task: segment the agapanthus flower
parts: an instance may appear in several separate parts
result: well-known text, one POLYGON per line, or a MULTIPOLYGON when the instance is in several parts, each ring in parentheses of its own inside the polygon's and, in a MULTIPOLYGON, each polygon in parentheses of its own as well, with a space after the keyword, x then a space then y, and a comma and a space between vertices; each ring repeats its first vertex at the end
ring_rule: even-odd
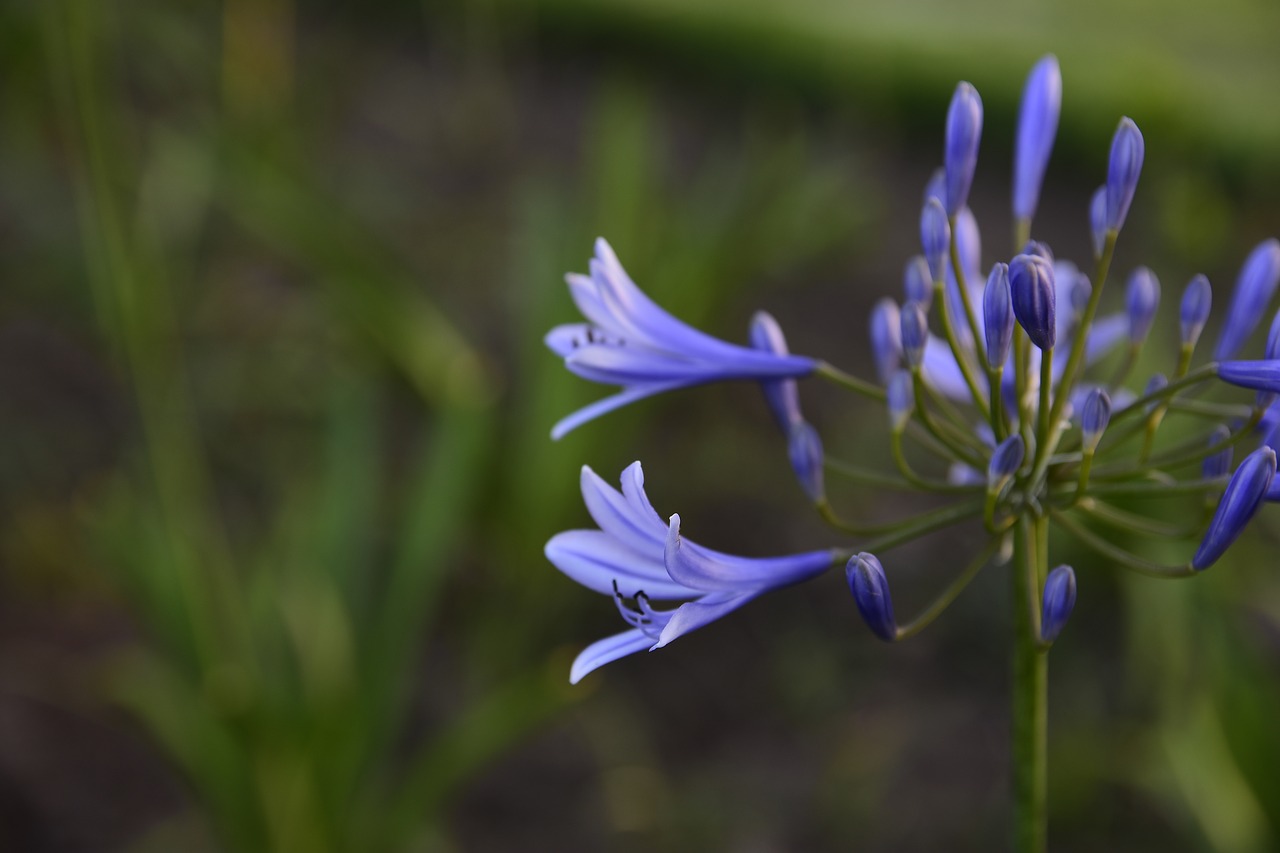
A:
POLYGON ((812 374, 819 363, 810 357, 778 354, 724 342, 680 322, 652 301, 633 283, 604 239, 597 240, 589 275, 570 274, 566 278, 574 302, 588 322, 556 326, 544 339, 549 348, 564 359, 569 370, 587 380, 622 386, 621 392, 586 406, 555 424, 551 437, 558 438, 582 424, 619 407, 651 395, 683 387, 725 380, 761 380, 803 377, 812 374))
POLYGON ((750 558, 727 555, 682 539, 678 514, 665 523, 650 503, 644 489, 642 465, 637 461, 623 471, 619 492, 584 465, 581 476, 581 490, 586 507, 599 530, 570 530, 556 535, 545 545, 545 555, 565 575, 597 593, 614 597, 620 613, 631 629, 592 644, 580 654, 572 665, 570 679, 574 683, 596 668, 630 654, 658 648, 729 613, 770 590, 810 579, 832 567, 838 558, 831 550, 814 551, 773 558, 750 558), (656 610, 651 601, 685 601, 672 609, 656 610))

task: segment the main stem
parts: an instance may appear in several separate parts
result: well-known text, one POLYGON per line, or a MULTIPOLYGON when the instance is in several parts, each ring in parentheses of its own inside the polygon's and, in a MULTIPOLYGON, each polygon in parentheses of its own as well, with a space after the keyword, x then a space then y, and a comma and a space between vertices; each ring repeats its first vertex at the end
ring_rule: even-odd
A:
POLYGON ((1047 561, 1042 545, 1047 541, 1040 529, 1048 523, 1046 519, 1030 519, 1024 516, 1015 527, 1015 551, 1011 566, 1014 620, 1013 717, 1012 732, 1014 849, 1020 853, 1044 853, 1047 841, 1047 654, 1039 645, 1039 592, 1047 561))

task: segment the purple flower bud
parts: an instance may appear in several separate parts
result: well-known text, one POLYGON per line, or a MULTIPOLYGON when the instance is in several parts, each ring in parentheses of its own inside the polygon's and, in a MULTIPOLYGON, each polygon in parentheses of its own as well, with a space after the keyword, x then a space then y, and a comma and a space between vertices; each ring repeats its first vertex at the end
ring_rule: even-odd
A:
POLYGON ((1216 562, 1236 539, 1260 507, 1276 474, 1276 453, 1272 448, 1264 446, 1250 454, 1233 474, 1219 503, 1204 539, 1192 560, 1194 570, 1204 570, 1216 562))
POLYGON ((901 431, 913 413, 915 401, 913 379, 910 373, 905 370, 899 370, 890 378, 887 388, 887 402, 892 429, 896 432, 901 431))
POLYGON ((1002 488, 1005 482, 1014 475, 1023 462, 1025 454, 1025 445, 1020 434, 1014 434, 1003 441, 995 448, 990 459, 987 472, 987 480, 988 490, 997 491, 1002 488))
POLYGON ((1139 344, 1144 341, 1149 332, 1159 305, 1160 289, 1158 280, 1153 272, 1144 266, 1136 269, 1128 279, 1126 293, 1126 311, 1128 316, 1130 341, 1134 344, 1139 344))
MULTIPOLYGON (((1233 449, 1230 445, 1205 458, 1202 464, 1202 476, 1207 479, 1215 479, 1226 476, 1230 471, 1233 458, 1233 449)), ((1226 425, 1218 425, 1210 434, 1207 445, 1212 447, 1231 439, 1231 430, 1226 425)))
POLYGON ((1050 246, 1046 243, 1040 241, 1030 240, 1023 248, 1022 253, 1039 257, 1046 261, 1051 265, 1055 263, 1055 256, 1050 246))
POLYGON ((1280 360, 1262 360, 1260 361, 1229 361, 1221 363, 1218 367, 1218 377, 1227 383, 1254 390, 1270 393, 1280 393, 1280 360))
POLYGON ((946 213, 954 216, 966 203, 976 168, 983 121, 983 106, 977 91, 966 81, 957 86, 948 110, 945 135, 944 158, 946 178, 946 213))
POLYGON ((901 324, 898 306, 890 299, 884 298, 877 303, 871 314, 869 334, 872 353, 881 383, 887 382, 890 375, 898 369, 902 356, 900 329, 901 324))
POLYGON ((1091 198, 1089 210, 1090 233, 1095 257, 1100 257, 1105 247, 1107 224, 1107 189, 1105 185, 1098 188, 1091 198))
MULTIPOLYGON (((1155 393, 1166 387, 1168 383, 1167 377, 1161 373, 1155 373, 1148 381, 1144 389, 1143 396, 1147 396, 1155 393)), ((1150 414, 1158 407, 1159 403, 1155 402, 1148 402, 1145 407, 1145 413, 1150 414)))
POLYGON ((1003 263, 996 263, 993 267, 986 284, 983 299, 984 327, 988 361, 992 367, 1001 367, 1006 363, 1011 345, 1015 322, 1012 310, 1008 266, 1003 263))
POLYGON ((901 308, 900 317, 901 340, 903 353, 908 366, 914 368, 921 365, 929 333, 926 316, 920 304, 915 302, 909 302, 901 308))
POLYGON ((1067 565, 1060 565, 1051 571, 1046 578, 1042 601, 1041 638, 1042 643, 1051 643, 1057 638, 1071 614, 1075 604, 1077 594, 1076 581, 1073 569, 1067 565))
POLYGON ((965 206, 955 216, 954 237, 961 270, 967 278, 972 279, 978 276, 981 266, 981 239, 979 226, 970 208, 965 206))
POLYGON ((1106 212, 1105 221, 1107 230, 1118 231, 1122 228, 1131 204, 1141 172, 1144 156, 1144 139, 1136 124, 1127 117, 1123 117, 1112 140, 1106 188, 1106 212))
POLYGON ((920 224, 923 253, 929 268, 931 278, 934 282, 943 280, 950 241, 950 228, 946 212, 937 199, 930 198, 923 207, 920 224))
POLYGON ((884 641, 891 642, 896 639, 897 627, 887 580, 879 560, 872 554, 863 552, 851 558, 846 565, 846 576, 848 584, 862 618, 874 634, 884 641))
POLYGON ((1083 404, 1081 418, 1081 425, 1083 436, 1083 444, 1087 451, 1095 450, 1103 433, 1108 425, 1112 408, 1110 399, 1106 392, 1099 388, 1094 388, 1087 395, 1083 404))
POLYGON ((935 199, 945 207, 946 199, 946 180, 945 171, 941 166, 932 172, 925 188, 923 199, 923 203, 927 204, 930 199, 935 199))
MULTIPOLYGON (((798 383, 793 379, 763 380, 759 383, 765 396, 767 404, 775 420, 784 433, 789 432, 793 424, 802 421, 799 402, 798 383)), ((755 349, 786 357, 789 352, 782 330, 776 320, 768 312, 758 311, 752 318, 749 334, 751 346, 755 349)))
POLYGON ((1062 82, 1058 64, 1055 56, 1047 55, 1034 66, 1025 84, 1018 121, 1014 167, 1013 214, 1018 219, 1031 219, 1035 214, 1044 175, 1055 138, 1060 112, 1062 82))
POLYGON ((824 487, 824 457, 822 443, 817 431, 807 422, 801 421, 791 428, 788 440, 788 452, 792 468, 807 496, 814 502, 822 500, 825 494, 824 487))
POLYGON ((1203 275, 1196 275, 1188 284, 1184 291, 1180 308, 1181 341, 1184 346, 1193 346, 1197 343, 1211 310, 1212 300, 1212 290, 1208 279, 1203 275))
POLYGON ((1027 333, 1033 344, 1043 350, 1053 348, 1056 340, 1056 300, 1054 276, 1052 265, 1037 255, 1020 254, 1014 257, 1009 266, 1009 273, 1013 311, 1018 321, 1027 333))
POLYGON ((1253 331, 1271 300, 1280 281, 1280 241, 1270 239, 1258 245, 1247 258, 1237 279, 1228 310, 1228 314, 1215 349, 1215 359, 1221 361, 1235 357, 1253 331))
POLYGON ((1092 288, 1089 278, 1083 274, 1078 274, 1070 281, 1070 290, 1068 295, 1073 319, 1078 320, 1083 317, 1092 293, 1092 288))
POLYGON ((904 271, 904 291, 906 301, 914 301, 918 302, 927 309, 931 303, 933 292, 933 285, 929 265, 923 256, 917 254, 909 260, 904 271))

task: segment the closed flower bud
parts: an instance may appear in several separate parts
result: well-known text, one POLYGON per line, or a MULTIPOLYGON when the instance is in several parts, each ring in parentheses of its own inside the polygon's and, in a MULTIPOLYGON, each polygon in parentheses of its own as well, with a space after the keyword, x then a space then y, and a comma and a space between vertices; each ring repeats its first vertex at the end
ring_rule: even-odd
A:
POLYGON ((1098 188, 1091 198, 1089 212, 1090 234, 1095 257, 1100 257, 1105 247, 1107 227, 1107 189, 1105 185, 1098 188))
POLYGON ((1092 293, 1092 289, 1090 281, 1086 275, 1078 273, 1071 281, 1068 297, 1072 313, 1072 318, 1077 321, 1083 317, 1092 293))
POLYGON ((945 135, 944 158, 946 178, 946 213, 954 216, 966 203, 976 168, 983 121, 983 106, 977 91, 966 81, 957 86, 948 110, 945 135))
POLYGON ((988 362, 993 367, 1000 367, 1004 365, 1008 357, 1011 346, 1015 321, 1012 311, 1008 266, 1003 263, 996 263, 987 280, 983 298, 983 309, 984 327, 988 362))
POLYGON ((1046 644, 1054 641, 1061 632, 1072 612, 1077 596, 1076 581, 1073 569, 1066 565, 1061 565, 1052 570, 1046 578, 1042 602, 1041 631, 1041 641, 1046 644))
POLYGON ((817 502, 824 498, 824 457, 822 443, 817 431, 807 422, 801 421, 791 428, 788 441, 788 453, 793 470, 806 494, 812 501, 817 502))
POLYGON ((1181 343, 1185 346, 1194 346, 1197 342, 1210 314, 1212 302, 1212 290, 1208 279, 1203 275, 1196 275, 1188 284, 1184 291, 1180 308, 1181 343))
MULTIPOLYGON (((1230 472, 1233 459, 1233 447, 1225 446, 1220 450, 1206 457, 1202 464, 1202 476, 1207 479, 1216 479, 1227 476, 1230 472)), ((1207 445, 1213 447, 1222 444, 1231 438, 1231 431, 1226 425, 1218 425, 1210 434, 1207 445)))
POLYGON ((996 492, 1003 488, 1004 484, 1016 473, 1023 461, 1025 454, 1025 445, 1021 436, 1016 434, 1007 438, 996 447, 989 462, 987 474, 987 486, 989 491, 996 492))
POLYGON ((1271 394, 1280 393, 1280 360, 1260 360, 1258 361, 1229 361, 1221 363, 1218 367, 1218 377, 1227 383, 1271 394))
POLYGON ((1130 276, 1127 283, 1125 304, 1129 323, 1129 337, 1132 344, 1139 344, 1144 341, 1149 332, 1159 305, 1160 289, 1158 280, 1153 272, 1147 267, 1138 267, 1130 276))
POLYGON ((913 379, 910 373, 905 370, 899 370, 890 378, 887 388, 887 403, 892 428, 896 433, 902 430, 913 413, 915 401, 913 379))
POLYGON ((1034 345, 1043 350, 1053 348, 1056 338, 1056 300, 1054 276, 1052 265, 1037 255, 1020 254, 1010 262, 1009 267, 1012 306, 1015 316, 1034 345))
POLYGON ((939 167, 932 172, 928 181, 926 184, 922 203, 927 204, 930 199, 936 199, 945 209, 946 199, 946 183, 945 168, 939 167))
POLYGON ((1280 280, 1280 241, 1272 239, 1259 244, 1247 258, 1238 277, 1222 330, 1215 351, 1215 359, 1221 361, 1233 358, 1245 343, 1266 311, 1280 280))
POLYGON ((931 279, 935 282, 943 280, 950 241, 950 227, 946 212, 937 199, 931 198, 925 203, 921 216, 921 238, 923 253, 929 268, 931 279))
POLYGON ((876 365, 878 375, 882 383, 887 382, 892 373, 898 369, 902 358, 902 350, 900 333, 901 323, 898 306, 891 299, 885 298, 878 302, 871 313, 869 335, 873 358, 876 365))
POLYGON ((909 301, 900 311, 900 334, 903 352, 907 365, 913 368, 921 365, 929 333, 925 313, 919 303, 909 301))
POLYGON ((1022 254, 1033 255, 1041 258, 1046 261, 1051 265, 1055 263, 1055 257, 1051 248, 1048 244, 1041 241, 1031 240, 1023 247, 1022 254))
MULTIPOLYGON (((789 431, 794 423, 802 421, 797 382, 793 379, 762 380, 760 384, 772 415, 784 433, 789 431)), ((783 356, 789 354, 784 334, 776 320, 768 312, 758 311, 752 318, 749 334, 751 345, 755 349, 783 356)))
POLYGON ((970 208, 965 206, 955 216, 954 237, 961 270, 967 279, 977 278, 981 267, 981 239, 980 230, 975 217, 970 208))
POLYGON ((1044 56, 1033 68, 1024 88, 1018 120, 1014 166, 1013 211, 1015 218, 1029 220, 1034 216, 1048 160, 1054 143, 1060 112, 1062 83, 1059 67, 1055 56, 1044 56))
POLYGON ((881 639, 890 642, 896 639, 897 628, 887 580, 879 560, 872 554, 864 552, 851 558, 846 565, 846 576, 848 584, 862 618, 874 634, 881 639))
POLYGON ((1241 533, 1260 507, 1274 479, 1276 470, 1276 452, 1265 445, 1249 455, 1232 476, 1219 503, 1204 539, 1192 560, 1192 568, 1203 571, 1217 561, 1241 533))
POLYGON ((1081 417, 1081 424, 1084 448, 1090 452, 1096 449, 1103 433, 1107 428, 1111 414, 1112 407, 1110 399, 1106 392, 1099 388, 1095 388, 1086 395, 1082 408, 1081 417))
POLYGON ((915 255, 908 262, 904 271, 904 291, 906 301, 914 301, 918 302, 927 309, 931 303, 933 292, 932 279, 928 263, 922 255, 915 255))
POLYGON ((1136 190, 1144 159, 1144 142, 1142 134, 1132 120, 1126 117, 1120 121, 1112 142, 1106 187, 1106 228, 1111 231, 1118 231, 1122 228, 1136 190))

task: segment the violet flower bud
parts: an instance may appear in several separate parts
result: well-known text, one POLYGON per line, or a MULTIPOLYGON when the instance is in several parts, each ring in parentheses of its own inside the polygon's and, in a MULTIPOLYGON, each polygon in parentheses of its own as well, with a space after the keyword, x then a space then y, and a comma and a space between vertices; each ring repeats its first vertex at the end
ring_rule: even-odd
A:
POLYGON ((1129 337, 1132 344, 1140 344, 1145 340, 1151 328, 1160 301, 1160 286, 1155 274, 1148 268, 1144 266, 1136 269, 1130 276, 1127 283, 1125 304, 1129 322, 1129 337))
POLYGON ((1280 241, 1270 239, 1258 245, 1247 258, 1237 279, 1225 321, 1215 349, 1214 359, 1221 361, 1233 358, 1245 343, 1270 303, 1280 279, 1280 241))
POLYGON ((951 236, 947 213, 937 199, 930 198, 923 207, 920 224, 923 253, 929 268, 931 280, 935 282, 943 281, 951 236))
POLYGON ((1056 340, 1056 301, 1054 275, 1052 265, 1037 255, 1020 254, 1014 257, 1009 266, 1012 307, 1018 321, 1034 345, 1043 350, 1053 348, 1056 340))
POLYGON ((1184 346, 1193 347, 1197 343, 1210 314, 1212 302, 1212 290, 1208 279, 1203 275, 1195 275, 1184 290, 1180 308, 1181 341, 1184 346))
POLYGON ((904 271, 904 291, 906 301, 917 301, 927 310, 931 302, 933 294, 933 286, 929 264, 922 255, 916 255, 909 260, 904 271))
POLYGON ((1204 570, 1215 563, 1238 537, 1259 509, 1274 479, 1276 471, 1276 452, 1267 445, 1250 454, 1231 477, 1204 538, 1191 563, 1196 571, 1204 570))
POLYGON ((983 121, 982 101, 976 90, 966 81, 957 86, 948 110, 945 135, 944 158, 946 178, 946 212, 953 217, 966 203, 976 168, 983 121))
POLYGON ((994 368, 1002 367, 1007 361, 1011 346, 1015 320, 1012 309, 1008 264, 998 263, 993 267, 986 284, 983 297, 983 314, 988 363, 994 368))
POLYGON ((1040 638, 1043 643, 1051 643, 1057 638, 1071 614, 1075 604, 1077 594, 1076 581, 1073 569, 1067 565, 1060 565, 1051 571, 1046 578, 1042 601, 1042 610, 1040 638))
POLYGON ((890 417, 891 426, 894 432, 899 432, 903 429, 913 413, 915 402, 913 378, 907 370, 899 370, 893 374, 888 383, 887 390, 887 404, 890 417))
POLYGON ((892 299, 884 298, 878 302, 871 313, 869 335, 873 359, 876 365, 878 375, 882 383, 886 383, 893 372, 897 370, 902 358, 902 350, 900 332, 901 320, 898 306, 892 299))
POLYGON ((886 576, 878 559, 870 553, 862 552, 851 558, 846 565, 846 579, 860 614, 867 625, 876 636, 890 643, 896 639, 897 627, 886 576))
POLYGON ((824 456, 822 442, 816 430, 808 422, 800 421, 791 428, 788 439, 788 451, 790 463, 806 495, 814 502, 819 502, 825 498, 824 479, 824 456))
POLYGON ((1013 213, 1015 218, 1030 220, 1035 213, 1048 160, 1051 153, 1058 124, 1061 102, 1062 79, 1057 60, 1053 55, 1046 55, 1034 66, 1025 84, 1018 120, 1014 165, 1013 198, 1013 213))
POLYGON ((1048 244, 1041 241, 1031 240, 1023 247, 1022 254, 1033 255, 1041 258, 1051 265, 1055 263, 1055 257, 1051 248, 1048 244))
POLYGON ((1106 207, 1105 222, 1107 230, 1118 231, 1122 228, 1134 196, 1144 160, 1144 141, 1141 132, 1131 119, 1124 117, 1120 122, 1112 141, 1106 187, 1106 207))
POLYGON ((910 302, 902 307, 900 314, 900 333, 903 353, 908 367, 917 368, 922 364, 924 352, 929 333, 926 316, 920 303, 910 302))
POLYGON ((971 279, 976 278, 981 268, 981 236, 977 221, 970 208, 965 205, 955 216, 954 237, 961 270, 966 278, 971 279))
POLYGON ((992 492, 998 492, 1018 470, 1025 458, 1025 445, 1021 435, 1015 434, 1008 437, 995 448, 989 461, 987 473, 987 489, 992 492))
POLYGON ((1105 246, 1107 227, 1107 189, 1105 185, 1098 188, 1091 198, 1089 209, 1090 234, 1095 258, 1101 257, 1105 246))
MULTIPOLYGON (((771 413, 784 433, 789 432, 793 425, 802 421, 799 401, 798 384, 794 379, 760 380, 760 385, 771 413)), ((784 334, 776 320, 768 312, 758 311, 752 318, 749 335, 751 346, 758 350, 784 356, 789 354, 784 334)))
POLYGON ((1111 400, 1105 391, 1100 388, 1093 388, 1086 397, 1083 404, 1081 416, 1081 426, 1083 437, 1083 445, 1087 453, 1096 449, 1103 433, 1108 426, 1112 409, 1111 400))

